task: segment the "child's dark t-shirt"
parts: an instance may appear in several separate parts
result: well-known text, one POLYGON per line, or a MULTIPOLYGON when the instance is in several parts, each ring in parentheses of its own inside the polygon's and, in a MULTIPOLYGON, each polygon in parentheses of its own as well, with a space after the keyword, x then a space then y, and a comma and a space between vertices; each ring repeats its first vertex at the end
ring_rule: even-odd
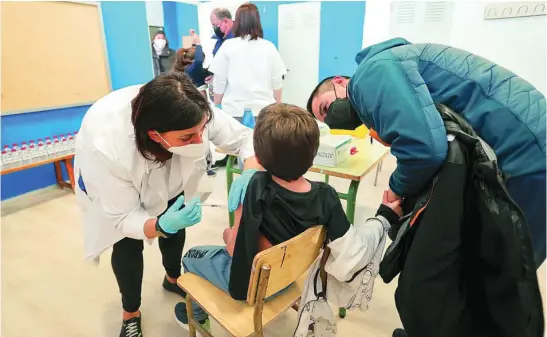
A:
POLYGON ((256 172, 250 180, 244 200, 241 220, 235 244, 229 286, 230 295, 237 300, 246 300, 253 259, 258 252, 258 241, 259 233, 263 235, 273 246, 297 236, 315 225, 322 225, 326 227, 328 239, 335 240, 346 233, 350 225, 348 221, 336 192, 331 186, 321 182, 311 182, 311 191, 303 193, 292 192, 282 187, 276 183, 268 172, 256 172))

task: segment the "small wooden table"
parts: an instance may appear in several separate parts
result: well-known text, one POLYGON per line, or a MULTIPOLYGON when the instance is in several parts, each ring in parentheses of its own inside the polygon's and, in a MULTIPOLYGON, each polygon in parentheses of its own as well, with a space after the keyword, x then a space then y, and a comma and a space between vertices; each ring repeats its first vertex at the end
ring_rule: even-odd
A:
POLYGON ((15 167, 7 169, 1 170, 1 175, 7 174, 32 168, 48 164, 53 163, 55 168, 55 174, 58 187, 64 188, 64 187, 72 189, 74 191, 75 182, 72 161, 75 155, 73 154, 69 154, 60 157, 52 158, 15 167), (70 184, 63 180, 62 176, 61 163, 64 163, 68 173, 70 184))

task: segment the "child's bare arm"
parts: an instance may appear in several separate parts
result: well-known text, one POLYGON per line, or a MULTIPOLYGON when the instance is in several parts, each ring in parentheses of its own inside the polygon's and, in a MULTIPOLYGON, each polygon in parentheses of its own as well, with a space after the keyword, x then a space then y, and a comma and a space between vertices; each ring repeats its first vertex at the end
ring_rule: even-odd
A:
POLYGON ((227 250, 230 256, 233 256, 233 253, 237 236, 238 231, 242 214, 242 205, 240 205, 234 212, 234 226, 228 230, 225 230, 226 237, 226 242, 227 250))

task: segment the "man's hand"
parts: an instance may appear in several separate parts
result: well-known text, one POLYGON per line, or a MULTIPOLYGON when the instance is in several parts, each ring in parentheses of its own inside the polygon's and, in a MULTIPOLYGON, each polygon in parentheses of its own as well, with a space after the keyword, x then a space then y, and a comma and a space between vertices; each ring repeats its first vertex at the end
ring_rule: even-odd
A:
POLYGON ((389 190, 384 191, 383 197, 382 204, 387 206, 388 207, 400 217, 398 218, 402 217, 402 206, 401 208, 402 199, 397 196, 392 192, 388 189, 389 190), (393 194, 391 195, 396 197, 394 201, 390 201, 390 192, 393 194))
POLYGON ((384 197, 385 197, 387 193, 387 201, 391 203, 396 201, 397 200, 402 198, 400 197, 394 193, 391 189, 388 189, 388 190, 384 192, 384 197))

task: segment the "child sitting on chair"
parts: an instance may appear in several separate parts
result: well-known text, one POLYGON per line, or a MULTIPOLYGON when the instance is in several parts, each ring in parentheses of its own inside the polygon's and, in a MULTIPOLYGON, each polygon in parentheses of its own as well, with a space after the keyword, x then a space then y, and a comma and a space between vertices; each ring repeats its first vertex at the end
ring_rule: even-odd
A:
MULTIPOLYGON (((313 182, 302 177, 312 165, 319 146, 319 131, 317 123, 308 112, 296 106, 287 104, 273 104, 264 108, 259 114, 254 131, 254 147, 256 158, 266 171, 259 171, 254 174, 249 183, 243 205, 236 210, 234 227, 225 229, 223 236, 226 246, 201 246, 190 249, 185 255, 182 262, 185 271, 198 275, 229 294, 236 300, 246 300, 253 259, 257 253, 297 236, 313 226, 323 225, 327 232, 328 240, 333 241, 343 236, 351 226, 347 219, 336 191, 330 186, 322 182, 313 182)), ((389 221, 395 221, 399 219, 400 204, 394 204, 381 208, 380 221, 385 230, 390 226, 389 221)), ((188 323, 185 303, 178 303, 175 308, 176 321, 184 324, 188 323)), ((203 325, 208 326, 208 315, 194 303, 194 317, 203 325)))

